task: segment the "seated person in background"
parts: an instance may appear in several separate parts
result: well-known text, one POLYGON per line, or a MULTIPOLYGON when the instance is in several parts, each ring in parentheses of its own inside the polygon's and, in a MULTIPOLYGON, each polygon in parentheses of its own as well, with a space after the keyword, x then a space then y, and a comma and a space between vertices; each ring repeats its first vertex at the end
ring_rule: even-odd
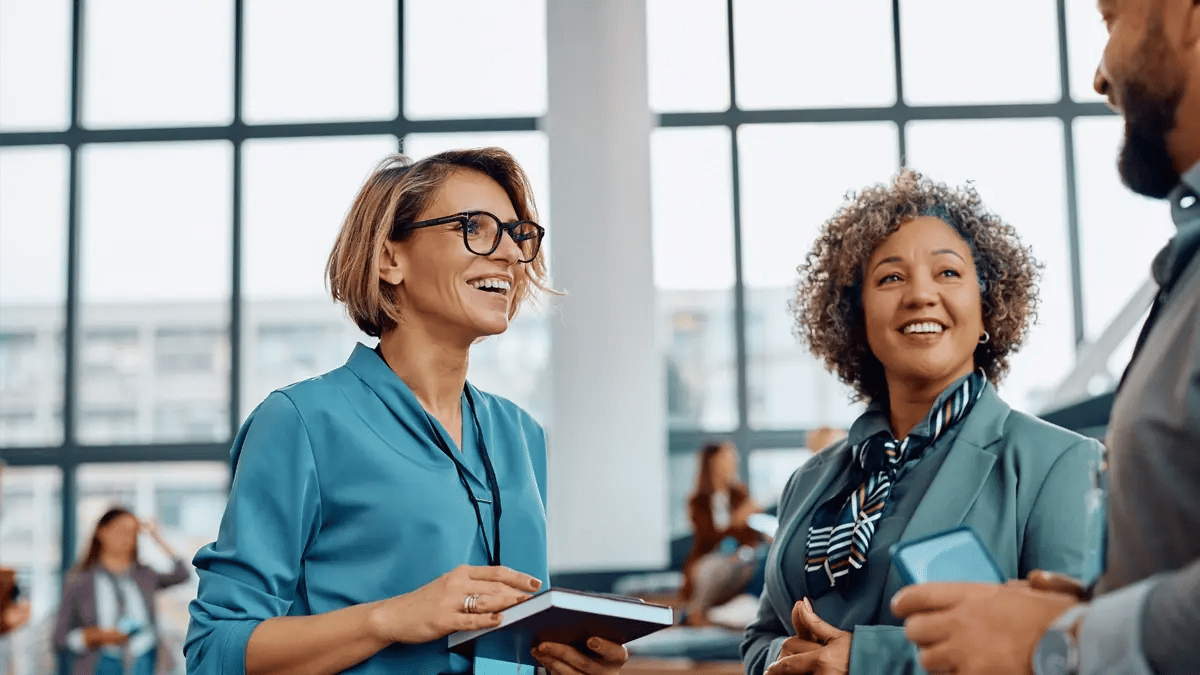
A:
POLYGON ((1036 568, 1079 576, 1095 543, 1090 541, 1086 500, 1101 453, 1100 443, 1011 409, 994 390, 1035 317, 1037 265, 1010 225, 987 211, 973 188, 952 189, 906 168, 888 185, 877 185, 850 196, 823 228, 800 270, 794 308, 799 336, 868 406, 843 441, 815 455, 794 473, 781 496, 778 532, 767 559, 765 587, 757 618, 746 630, 741 649, 747 673, 909 673, 918 670, 916 652, 887 603, 903 583, 892 563, 888 547, 897 542, 967 524, 978 534, 1007 578, 1020 578, 1036 568))
POLYGON ((104 513, 98 521, 87 550, 65 581, 54 634, 54 645, 61 650, 68 649, 75 654, 73 675, 151 675, 157 671, 160 642, 156 624, 154 591, 187 581, 190 575, 189 566, 162 538, 154 521, 140 522, 134 514, 122 507, 113 507, 104 513), (141 563, 138 554, 138 532, 144 529, 174 562, 173 571, 163 574, 141 563))
POLYGON ((735 446, 729 441, 707 443, 701 448, 696 487, 688 501, 688 514, 693 527, 693 546, 683 566, 684 580, 679 597, 686 602, 682 622, 688 625, 707 625, 706 613, 709 608, 723 604, 742 592, 753 576, 758 559, 753 550, 763 539, 763 535, 747 525, 748 517, 763 510, 750 498, 748 489, 738 476, 738 454, 735 446))
POLYGON ((808 432, 806 436, 806 447, 814 454, 815 454, 841 440, 848 434, 844 430, 828 426, 820 426, 808 432))
MULTIPOLYGON (((365 334, 380 339, 373 348, 358 343, 343 367, 273 392, 251 413, 233 443, 233 482, 216 541, 203 547, 194 558, 200 577, 185 648, 190 675, 260 675, 302 672, 312 675, 471 672, 472 662, 448 649, 448 634, 498 625, 504 611, 548 583, 546 524, 546 445, 542 426, 514 403, 476 388, 466 380, 470 348, 483 337, 503 333, 524 302, 546 286, 546 261, 532 193, 526 174, 509 153, 497 147, 443 152, 414 162, 399 154, 385 159, 362 186, 342 225, 326 268, 331 293, 365 334)), ((625 646, 592 637, 586 654, 567 645, 543 642, 532 655, 553 674, 612 675, 628 659, 625 646)))

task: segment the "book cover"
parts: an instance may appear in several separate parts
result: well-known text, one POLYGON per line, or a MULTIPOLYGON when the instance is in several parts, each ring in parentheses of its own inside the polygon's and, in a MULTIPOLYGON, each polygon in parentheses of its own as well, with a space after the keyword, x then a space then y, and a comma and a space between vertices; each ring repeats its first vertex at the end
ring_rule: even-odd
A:
POLYGON ((551 588, 532 596, 523 602, 503 611, 502 623, 497 627, 471 631, 459 631, 448 636, 449 647, 460 653, 520 664, 533 662, 531 651, 536 644, 545 641, 567 644, 586 654, 590 653, 585 642, 591 637, 599 637, 622 644, 673 625, 673 611, 670 607, 645 602, 640 599, 551 588))

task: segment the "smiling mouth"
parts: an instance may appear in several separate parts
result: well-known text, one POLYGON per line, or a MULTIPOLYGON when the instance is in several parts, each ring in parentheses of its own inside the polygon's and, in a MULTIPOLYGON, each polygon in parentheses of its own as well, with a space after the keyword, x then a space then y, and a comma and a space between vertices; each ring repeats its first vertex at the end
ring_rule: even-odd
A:
POLYGON ((904 335, 938 335, 946 331, 946 327, 939 323, 934 321, 922 321, 920 322, 913 322, 906 324, 899 329, 899 332, 904 335))
POLYGON ((472 287, 481 291, 498 295, 502 297, 507 297, 511 289, 511 283, 507 280, 495 278, 488 278, 467 282, 472 287))

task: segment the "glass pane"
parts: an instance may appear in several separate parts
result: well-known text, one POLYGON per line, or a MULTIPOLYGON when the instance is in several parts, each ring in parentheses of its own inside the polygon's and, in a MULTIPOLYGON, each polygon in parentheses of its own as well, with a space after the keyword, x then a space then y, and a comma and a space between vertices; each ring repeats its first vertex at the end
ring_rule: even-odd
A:
POLYGON ((948 104, 1045 102, 1059 100, 1061 93, 1058 53, 1056 4, 1045 0, 1016 0, 1000 3, 951 0, 902 1, 900 12, 902 35, 904 98, 909 104, 948 104))
MULTIPOLYGON (((173 552, 191 568, 190 561, 199 548, 215 539, 225 504, 229 479, 228 464, 221 462, 156 462, 146 463, 81 465, 78 474, 78 498, 76 506, 76 556, 82 555, 89 545, 97 521, 102 514, 113 506, 125 507, 140 519, 157 521, 161 535, 173 552)), ((194 573, 182 583, 160 590, 157 595, 158 628, 167 654, 166 672, 176 675, 184 675, 184 663, 182 647, 188 624, 187 605, 196 595, 197 578, 194 573)), ((172 569, 173 563, 169 554, 150 536, 143 532, 138 540, 138 557, 142 563, 164 572, 172 569)))
POLYGON ((547 111, 545 2, 541 0, 409 0, 404 3, 405 94, 404 111, 409 119, 538 116, 547 111))
POLYGON ((225 142, 85 146, 81 151, 81 327, 79 365, 79 438, 86 443, 223 440, 228 437, 229 367, 228 328, 230 281, 231 146, 225 142))
POLYGON ((798 468, 813 455, 813 451, 807 448, 763 448, 750 451, 748 458, 749 472, 748 485, 751 496, 757 503, 765 508, 777 504, 787 481, 798 468))
POLYGON ((85 12, 83 125, 90 127, 195 125, 200 124, 228 124, 233 118, 233 5, 232 1, 191 0, 187 2, 159 2, 155 0, 128 0, 121 2, 84 2, 85 12))
POLYGON ((668 455, 669 471, 670 537, 675 538, 692 534, 693 529, 688 513, 687 502, 696 485, 698 466, 698 451, 690 449, 684 452, 672 452, 668 455))
POLYGON ((1037 119, 1014 121, 913 122, 908 128, 909 164, 933 179, 957 186, 971 180, 988 208, 1015 227, 1024 245, 1032 248, 1033 256, 1043 263, 1037 324, 1033 326, 1020 352, 1010 357, 1011 370, 999 392, 1013 408, 1037 414, 1075 361, 1071 272, 1067 235, 1062 128, 1057 120, 1037 119))
MULTIPOLYGON (((331 3, 320 0, 296 0, 289 2, 247 2, 244 6, 245 49, 243 118, 250 123, 394 118, 397 113, 397 3, 387 0, 365 0, 349 3, 331 3)), ((443 50, 438 59, 454 52, 443 50)))
POLYGON ((889 105, 895 102, 893 27, 890 0, 859 0, 853 3, 829 2, 762 2, 751 0, 737 0, 734 4, 734 39, 738 105, 742 108, 839 107, 889 105))
POLYGON ((1090 341, 1096 339, 1150 274, 1150 261, 1175 233, 1167 202, 1143 197, 1132 192, 1122 184, 1116 167, 1119 150, 1123 141, 1123 123, 1119 116, 1075 119, 1074 124, 1084 302, 1085 334, 1090 341))
POLYGON ((68 151, 60 146, 3 149, 0 153, 0 447, 61 444, 62 438, 62 395, 64 351, 62 334, 64 321, 68 151))
POLYGON ((53 634, 61 592, 61 471, 52 467, 0 467, 0 565, 15 568, 20 593, 31 604, 31 619, 25 626, 5 636, 11 657, 10 668, 7 672, 11 675, 40 675, 57 672, 53 647, 53 634))
POLYGON ((742 196, 742 241, 744 278, 747 285, 746 316, 750 425, 759 428, 785 428, 847 425, 862 409, 850 401, 850 390, 838 382, 793 336, 793 316, 788 308, 797 281, 796 268, 809 251, 822 223, 834 213, 846 192, 889 178, 899 167, 897 129, 891 123, 839 123, 833 124, 747 125, 739 131, 742 196))
POLYGON ((734 278, 731 135, 726 127, 657 129, 651 135, 651 194, 655 283, 657 288, 661 335, 668 336, 666 356, 669 424, 674 429, 733 429, 737 424, 736 371, 732 301, 734 278))
POLYGON ((1066 6, 1070 93, 1072 98, 1078 101, 1099 101, 1104 99, 1093 90, 1094 75, 1107 41, 1107 32, 1094 0, 1066 0, 1066 6))
POLYGON ((68 128, 70 121, 71 2, 67 0, 0 0, 0 128, 4 131, 56 130, 68 128))
MULTIPOLYGON (((525 305, 504 334, 488 338, 472 347, 468 375, 471 382, 482 389, 509 398, 545 424, 550 421, 551 404, 548 366, 551 334, 549 297, 542 296, 541 301, 525 305)), ((554 232, 549 219, 549 191, 548 142, 544 132, 451 133, 439 134, 410 134, 404 138, 405 152, 415 159, 450 149, 494 146, 504 148, 514 156, 528 175, 534 192, 540 223, 548 229, 543 248, 549 261, 554 232)))
POLYGON ((396 152, 399 143, 393 136, 248 141, 244 147, 243 190, 243 254, 244 328, 241 415, 245 416, 274 389, 330 370, 344 364, 356 340, 374 343, 346 318, 341 306, 331 302, 325 280, 325 264, 342 221, 362 183, 383 158, 396 152))
POLYGON ((726 110, 729 106, 729 80, 727 3, 723 0, 647 0, 647 40, 649 76, 649 99, 651 108, 657 112, 726 110))

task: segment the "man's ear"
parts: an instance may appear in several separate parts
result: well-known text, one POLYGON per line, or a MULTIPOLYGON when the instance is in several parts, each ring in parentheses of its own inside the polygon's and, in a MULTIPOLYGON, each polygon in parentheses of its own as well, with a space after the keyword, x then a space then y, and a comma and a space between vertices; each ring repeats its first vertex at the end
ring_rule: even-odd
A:
POLYGON ((389 240, 385 240, 379 259, 379 278, 383 281, 394 286, 400 284, 403 280, 406 259, 400 243, 389 240))

